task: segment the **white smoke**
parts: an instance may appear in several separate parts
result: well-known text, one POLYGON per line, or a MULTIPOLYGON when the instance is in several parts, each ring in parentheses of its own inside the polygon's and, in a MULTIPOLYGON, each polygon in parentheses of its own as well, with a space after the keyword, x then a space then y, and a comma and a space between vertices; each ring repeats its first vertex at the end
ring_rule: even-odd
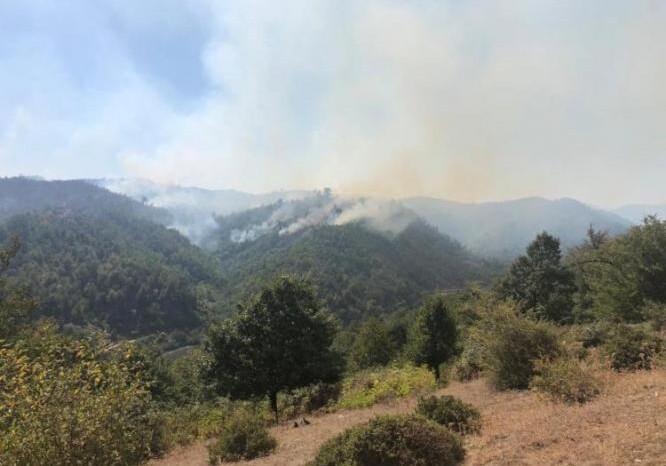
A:
POLYGON ((243 229, 235 229, 231 231, 229 238, 232 242, 239 243, 255 240, 267 234, 276 232, 280 235, 291 235, 319 225, 343 225, 358 222, 369 228, 382 232, 397 234, 404 230, 417 216, 398 202, 394 201, 372 198, 346 198, 333 195, 329 192, 301 200, 281 203, 266 220, 243 229))

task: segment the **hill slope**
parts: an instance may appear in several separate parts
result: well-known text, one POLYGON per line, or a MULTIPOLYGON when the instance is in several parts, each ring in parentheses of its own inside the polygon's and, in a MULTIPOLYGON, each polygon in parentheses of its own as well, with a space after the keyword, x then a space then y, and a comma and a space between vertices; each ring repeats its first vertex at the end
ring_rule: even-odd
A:
POLYGON ((590 207, 572 199, 548 200, 540 198, 526 198, 513 201, 471 204, 461 203, 431 198, 415 197, 402 200, 405 205, 415 211, 442 232, 455 238, 476 254, 503 259, 511 259, 522 253, 531 240, 539 233, 545 230, 559 237, 564 248, 572 247, 584 239, 590 225, 599 230, 607 230, 612 234, 619 234, 631 226, 631 222, 612 213, 590 207))
MULTIPOLYGON (((347 322, 368 314, 376 314, 416 306, 425 293, 440 289, 460 288, 472 280, 486 281, 493 275, 493 265, 479 260, 454 241, 442 235, 434 228, 407 212, 396 211, 392 217, 408 216, 409 220, 399 231, 378 230, 369 220, 360 219, 340 224, 336 221, 347 211, 345 206, 329 206, 324 209, 328 216, 326 221, 320 219, 320 215, 307 208, 297 217, 273 224, 270 220, 284 206, 274 205, 252 210, 219 219, 215 248, 216 253, 227 272, 229 298, 233 301, 258 288, 260 283, 280 271, 301 273, 311 276, 328 306, 347 322), (320 221, 307 225, 306 218, 316 218, 320 221)), ((288 206, 290 211, 298 210, 302 204, 288 206)))
POLYGON ((123 336, 135 336, 162 330, 191 329, 202 323, 201 300, 212 299, 214 288, 222 285, 217 263, 180 234, 154 222, 163 212, 82 182, 48 182, 20 179, 0 179, 0 203, 3 207, 0 223, 0 244, 14 235, 19 235, 22 246, 12 265, 12 279, 26 285, 39 302, 39 314, 52 316, 62 323, 71 323, 79 325, 94 324, 123 336))

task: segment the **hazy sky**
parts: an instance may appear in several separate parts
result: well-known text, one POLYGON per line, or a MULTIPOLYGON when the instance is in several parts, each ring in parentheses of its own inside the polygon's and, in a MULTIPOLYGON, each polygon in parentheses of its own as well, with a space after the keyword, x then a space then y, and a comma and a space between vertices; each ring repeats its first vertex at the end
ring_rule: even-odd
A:
POLYGON ((607 207, 628 202, 666 202, 666 0, 506 1, 427 0, 0 0, 0 175, 31 174, 54 178, 138 176, 170 182, 253 191, 330 186, 341 192, 399 196, 422 194, 461 200, 505 199, 532 195, 572 197, 607 207))

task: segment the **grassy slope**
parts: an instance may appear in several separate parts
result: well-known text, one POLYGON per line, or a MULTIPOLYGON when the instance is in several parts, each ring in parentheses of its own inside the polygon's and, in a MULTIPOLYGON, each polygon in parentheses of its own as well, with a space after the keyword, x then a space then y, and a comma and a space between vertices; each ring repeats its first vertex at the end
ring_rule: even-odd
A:
MULTIPOLYGON (((629 374, 609 374, 609 387, 605 395, 584 406, 565 406, 544 401, 531 392, 494 392, 482 379, 464 384, 455 383, 442 392, 454 395, 474 404, 481 410, 484 424, 481 435, 468 437, 466 444, 468 454, 464 466, 494 465, 499 466, 541 466, 554 464, 576 466, 625 466, 631 464, 646 466, 663 466, 666 455, 666 370, 629 374)), ((271 456, 248 462, 240 462, 236 465, 275 466, 299 466, 305 464, 325 440, 351 426, 366 421, 377 414, 411 412, 416 400, 404 400, 390 405, 379 405, 366 409, 334 413, 311 419, 312 424, 305 428, 277 427, 273 432, 279 443, 277 452, 271 456)), ((207 453, 203 443, 188 448, 176 450, 162 460, 153 462, 151 466, 204 466, 208 464, 207 453)))

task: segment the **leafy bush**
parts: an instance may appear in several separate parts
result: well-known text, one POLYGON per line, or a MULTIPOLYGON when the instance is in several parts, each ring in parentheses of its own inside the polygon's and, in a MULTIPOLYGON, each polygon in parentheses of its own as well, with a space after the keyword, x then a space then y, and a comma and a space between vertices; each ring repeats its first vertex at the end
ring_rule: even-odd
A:
POLYGON ((462 434, 477 433, 480 431, 481 425, 480 413, 475 407, 452 396, 447 395, 440 397, 431 396, 420 398, 416 408, 416 413, 462 434))
POLYGON ((360 325, 356 334, 349 353, 349 365, 353 370, 365 369, 378 366, 383 366, 389 363, 394 357, 397 351, 397 344, 393 339, 386 324, 382 321, 375 317, 370 317, 360 325))
POLYGON ((231 461, 248 460, 267 455, 275 449, 277 442, 268 432, 262 419, 248 410, 238 410, 226 420, 216 442, 208 447, 210 464, 214 465, 221 461, 231 461))
POLYGON ((162 412, 166 443, 171 446, 176 445, 187 445, 196 440, 203 440, 211 438, 220 434, 227 419, 234 410, 234 403, 226 399, 221 398, 215 402, 196 404, 191 404, 167 408, 162 412))
POLYGON ((291 418, 334 405, 339 399, 341 392, 341 384, 332 384, 320 383, 313 385, 293 390, 282 394, 279 398, 278 407, 281 418, 291 418))
POLYGON ((46 323, 23 335, 23 339, 0 347, 0 464, 7 466, 75 465, 126 466, 142 464, 150 455, 164 449, 158 426, 160 422, 152 408, 149 386, 143 377, 142 368, 132 363, 134 346, 128 345, 113 349, 108 341, 102 339, 80 340, 72 339, 59 334, 53 324, 46 323))
POLYGON ((525 389, 529 387, 530 380, 535 373, 535 363, 538 359, 555 357, 561 352, 556 328, 551 324, 520 315, 510 306, 499 307, 482 321, 474 336, 477 343, 483 348, 484 358, 484 364, 490 370, 494 385, 499 389, 525 389))
POLYGON ((462 382, 472 380, 480 376, 483 370, 483 356, 481 348, 477 345, 470 341, 469 343, 466 343, 461 355, 454 363, 452 369, 452 374, 455 379, 462 382))
POLYGON ((453 432, 433 422, 418 416, 383 416, 371 420, 367 424, 351 428, 323 444, 315 459, 307 466, 451 466, 459 464, 464 458, 464 450, 461 439, 453 432))
POLYGON ((610 355, 612 368, 616 370, 633 370, 650 369, 656 356, 659 352, 661 348, 661 341, 659 337, 639 327, 634 327, 624 324, 619 324, 605 345, 606 352, 610 355))
POLYGON ((586 403, 601 393, 602 382, 595 374, 595 370, 587 363, 578 359, 569 357, 560 357, 552 360, 541 360, 536 365, 537 374, 532 380, 530 386, 536 391, 544 394, 555 400, 567 403, 586 403))
POLYGON ((407 365, 401 367, 396 366, 354 373, 343 381, 341 398, 337 405, 342 408, 358 408, 367 407, 379 403, 416 394, 423 394, 433 391, 436 387, 436 382, 432 373, 426 368, 407 365))

